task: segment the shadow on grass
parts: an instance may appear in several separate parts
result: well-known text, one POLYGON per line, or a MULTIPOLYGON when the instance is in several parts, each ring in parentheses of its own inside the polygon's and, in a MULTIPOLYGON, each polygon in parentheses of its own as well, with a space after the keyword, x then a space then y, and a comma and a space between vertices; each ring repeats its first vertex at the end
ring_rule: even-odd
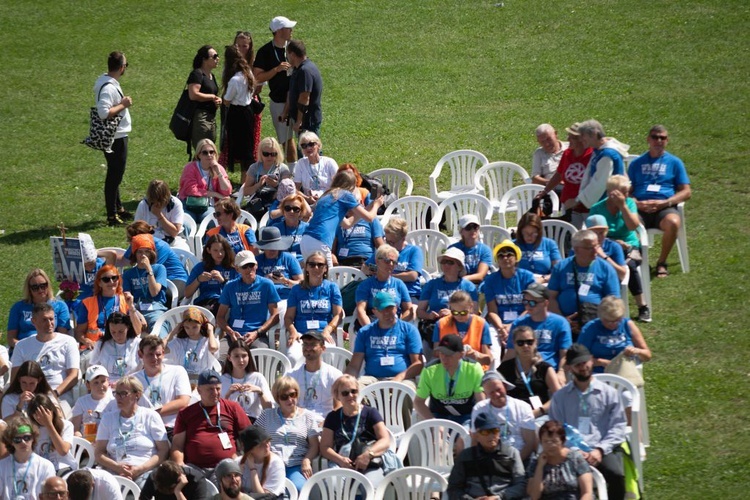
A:
MULTIPOLYGON (((0 245, 20 245, 32 241, 46 240, 51 236, 59 236, 60 232, 55 223, 38 228, 29 230, 7 233, 0 237, 0 245)), ((72 226, 66 226, 66 234, 72 237, 77 235, 78 232, 86 232, 91 230, 100 228, 106 225, 106 220, 97 221, 88 221, 72 226)))

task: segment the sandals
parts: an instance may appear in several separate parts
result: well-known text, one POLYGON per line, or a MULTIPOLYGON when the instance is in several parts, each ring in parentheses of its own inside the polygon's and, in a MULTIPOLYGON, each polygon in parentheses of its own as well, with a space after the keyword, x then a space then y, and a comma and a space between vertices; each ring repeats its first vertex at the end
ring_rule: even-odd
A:
POLYGON ((658 262, 656 265, 656 277, 659 278, 665 278, 669 276, 668 265, 666 262, 658 262))

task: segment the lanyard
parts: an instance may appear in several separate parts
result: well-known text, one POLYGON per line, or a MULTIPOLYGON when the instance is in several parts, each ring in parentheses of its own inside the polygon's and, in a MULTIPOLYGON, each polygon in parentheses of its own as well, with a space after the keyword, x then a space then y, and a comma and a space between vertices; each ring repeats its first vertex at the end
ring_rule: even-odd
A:
POLYGON ((445 374, 445 383, 447 390, 447 397, 453 397, 455 388, 455 385, 460 374, 461 369, 463 361, 459 359, 458 367, 453 377, 450 377, 446 369, 445 374))
POLYGON ((221 433, 223 430, 220 419, 221 415, 220 410, 220 402, 217 402, 216 408, 217 408, 217 425, 212 424, 208 413, 203 405, 199 403, 204 414, 206 418, 209 428, 218 428, 221 433))
POLYGON ((183 363, 184 368, 187 370, 190 364, 193 360, 198 361, 198 353, 200 349, 202 343, 204 339, 201 338, 197 340, 192 351, 191 351, 190 347, 190 343, 189 338, 187 343, 188 345, 188 349, 186 349, 184 362, 183 363))
POLYGON ((516 362, 519 374, 520 374, 523 381, 528 391, 530 396, 534 396, 534 393, 531 387, 530 382, 532 375, 533 369, 533 365, 529 370, 527 375, 523 370, 519 359, 516 356, 516 362))
POLYGON ((584 393, 579 391, 579 416, 588 416, 589 412, 588 395, 591 391, 591 387, 589 386, 584 393))
POLYGON ((15 457, 12 458, 13 474, 14 486, 13 484, 14 494, 18 497, 22 497, 22 493, 28 493, 28 486, 26 482, 26 479, 34 457, 33 452, 27 463, 26 469, 23 475, 22 481, 20 483, 23 489, 22 491, 18 491, 19 485, 16 475, 16 464, 15 457))
POLYGON ((282 413, 280 408, 277 408, 277 412, 279 417, 283 422, 282 426, 285 427, 283 436, 284 438, 284 443, 289 446, 289 427, 292 427, 294 423, 294 419, 297 411, 295 407, 295 412, 290 420, 285 418, 282 413))
POLYGON ((118 411, 118 421, 119 425, 118 432, 119 436, 123 439, 123 444, 128 441, 133 431, 134 431, 136 427, 137 407, 136 410, 136 414, 132 418, 134 419, 131 423, 132 426, 129 431, 124 435, 122 431, 124 428, 121 415, 118 411))
POLYGON ((362 409, 358 412, 356 421, 352 430, 352 436, 350 439, 348 434, 344 428, 344 420, 343 407, 340 411, 340 420, 341 422, 340 429, 345 439, 349 439, 350 446, 356 438, 359 425, 360 419, 362 413, 362 409))
POLYGON ((272 42, 273 51, 276 58, 279 63, 284 62, 288 62, 287 59, 287 53, 286 51, 287 43, 286 41, 283 48, 283 52, 284 56, 283 61, 279 58, 278 51, 282 48, 276 47, 272 42))
POLYGON ((320 370, 315 372, 310 379, 310 383, 308 385, 308 378, 307 374, 306 365, 303 369, 305 388, 305 401, 309 403, 312 400, 317 400, 318 398, 316 388, 320 379, 320 370))
POLYGON ((161 388, 161 383, 163 372, 159 372, 158 385, 155 392, 151 386, 151 381, 146 374, 145 369, 144 370, 143 375, 146 381, 147 385, 149 389, 149 398, 152 404, 156 404, 161 398, 160 392, 161 388), (154 392, 156 396, 154 398, 154 392))
POLYGON ((98 306, 100 311, 104 314, 104 320, 102 321, 102 325, 106 324, 106 319, 115 311, 119 311, 120 309, 119 295, 115 293, 114 298, 113 306, 108 311, 105 303, 103 299, 105 299, 101 295, 97 297, 98 306))

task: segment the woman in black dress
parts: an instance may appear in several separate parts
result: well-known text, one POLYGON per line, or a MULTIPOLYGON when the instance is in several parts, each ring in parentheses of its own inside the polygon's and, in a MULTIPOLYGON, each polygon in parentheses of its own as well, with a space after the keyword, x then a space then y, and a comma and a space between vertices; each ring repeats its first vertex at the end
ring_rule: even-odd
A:
POLYGON ((191 137, 191 142, 194 150, 200 140, 208 138, 212 141, 216 141, 216 111, 222 101, 219 95, 219 88, 212 71, 218 66, 219 56, 218 52, 210 45, 204 45, 197 52, 193 61, 193 69, 188 78, 187 84, 190 99, 197 104, 193 115, 191 137))

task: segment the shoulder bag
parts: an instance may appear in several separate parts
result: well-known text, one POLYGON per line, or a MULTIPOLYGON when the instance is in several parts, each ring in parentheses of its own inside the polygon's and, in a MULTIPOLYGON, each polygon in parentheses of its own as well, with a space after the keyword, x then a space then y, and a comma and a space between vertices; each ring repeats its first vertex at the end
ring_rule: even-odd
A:
MULTIPOLYGON (((111 153, 113 144, 115 140, 115 134, 118 126, 123 117, 119 114, 109 118, 101 119, 96 106, 90 108, 90 127, 89 136, 80 143, 94 149, 103 151, 106 153, 111 153)), ((97 97, 98 104, 102 89, 107 85, 113 84, 110 80, 101 86, 97 97)), ((123 97, 122 93, 118 90, 121 98, 123 97)))

